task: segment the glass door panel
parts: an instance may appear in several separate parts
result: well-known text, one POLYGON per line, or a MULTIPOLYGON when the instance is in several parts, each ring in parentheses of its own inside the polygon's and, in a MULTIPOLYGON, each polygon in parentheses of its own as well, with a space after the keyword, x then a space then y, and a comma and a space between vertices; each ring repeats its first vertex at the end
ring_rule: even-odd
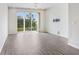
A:
POLYGON ((17 31, 24 31, 24 25, 23 16, 23 12, 19 12, 18 14, 17 12, 17 31))
POLYGON ((25 23, 25 31, 31 31, 31 17, 29 12, 26 12, 25 23))
POLYGON ((39 17, 38 13, 34 12, 31 13, 32 23, 32 31, 37 31, 38 21, 38 15, 39 17))

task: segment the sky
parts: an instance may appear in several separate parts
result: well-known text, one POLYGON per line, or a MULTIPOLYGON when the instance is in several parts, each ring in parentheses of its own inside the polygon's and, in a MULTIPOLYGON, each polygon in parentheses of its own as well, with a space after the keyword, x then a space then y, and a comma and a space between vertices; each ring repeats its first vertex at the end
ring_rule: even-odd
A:
MULTIPOLYGON (((30 14, 29 12, 19 12, 18 11, 17 16, 21 16, 26 17, 26 15, 30 16, 30 14)), ((33 16, 31 17, 36 18, 40 15, 37 13, 33 12, 31 13, 33 16)))

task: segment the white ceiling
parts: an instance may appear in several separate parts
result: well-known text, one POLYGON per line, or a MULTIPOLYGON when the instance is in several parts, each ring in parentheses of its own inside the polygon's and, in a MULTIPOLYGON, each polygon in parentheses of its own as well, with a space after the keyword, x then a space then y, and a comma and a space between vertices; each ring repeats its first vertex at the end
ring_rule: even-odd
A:
POLYGON ((53 3, 9 3, 8 5, 9 7, 13 7, 24 8, 30 8, 33 9, 31 8, 36 9, 46 9, 52 7, 53 3))

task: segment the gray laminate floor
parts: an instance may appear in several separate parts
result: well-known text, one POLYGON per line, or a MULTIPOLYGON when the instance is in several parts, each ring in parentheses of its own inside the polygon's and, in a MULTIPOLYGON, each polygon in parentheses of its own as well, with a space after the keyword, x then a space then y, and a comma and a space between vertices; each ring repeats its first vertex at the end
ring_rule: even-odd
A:
POLYGON ((30 32, 32 31, 28 32, 22 32, 15 34, 9 35, 7 40, 6 41, 2 50, 1 55, 74 55, 79 54, 79 50, 72 47, 67 44, 67 39, 65 38, 54 35, 53 35, 46 33, 30 32))

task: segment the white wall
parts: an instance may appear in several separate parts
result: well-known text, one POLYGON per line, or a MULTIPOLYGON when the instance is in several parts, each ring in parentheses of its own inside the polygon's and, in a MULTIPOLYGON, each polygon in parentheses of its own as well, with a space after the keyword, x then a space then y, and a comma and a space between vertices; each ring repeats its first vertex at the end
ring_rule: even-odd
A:
POLYGON ((77 48, 79 48, 79 4, 75 3, 77 4, 73 3, 75 4, 69 4, 69 37, 70 41, 69 39, 69 44, 77 48))
POLYGON ((8 14, 9 18, 8 23, 8 33, 11 34, 16 34, 17 32, 17 22, 16 13, 16 9, 13 9, 9 8, 8 14))
POLYGON ((0 4, 0 53, 1 51, 3 46, 6 39, 7 39, 8 33, 8 9, 7 4, 0 4))
POLYGON ((36 10, 26 9, 14 8, 9 8, 9 21, 7 22, 9 22, 8 26, 10 27, 8 28, 9 30, 8 29, 9 34, 16 34, 17 32, 17 20, 16 13, 22 11, 30 11, 28 12, 33 11, 39 12, 41 16, 40 17, 40 27, 39 31, 44 32, 44 19, 45 21, 44 17, 45 19, 44 12, 43 10, 36 10))
POLYGON ((46 31, 53 34, 59 35, 65 37, 69 38, 68 37, 68 4, 64 3, 59 3, 61 4, 56 3, 58 4, 55 4, 50 8, 46 10, 46 25, 45 30, 46 28, 45 32, 46 31), (59 18, 60 20, 60 22, 53 22, 54 17, 55 18, 59 18), (60 32, 60 34, 59 34, 56 32, 60 32))

